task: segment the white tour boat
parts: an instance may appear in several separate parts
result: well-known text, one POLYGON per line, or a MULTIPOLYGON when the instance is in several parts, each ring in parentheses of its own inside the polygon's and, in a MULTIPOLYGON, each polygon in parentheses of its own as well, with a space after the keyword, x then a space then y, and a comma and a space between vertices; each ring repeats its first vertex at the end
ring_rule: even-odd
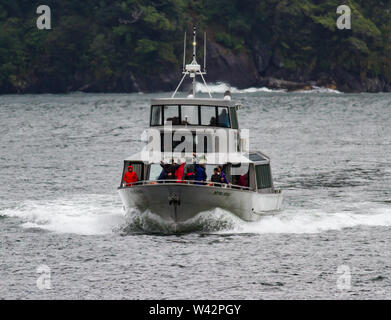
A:
MULTIPOLYGON (((237 112, 241 107, 232 102, 228 91, 222 99, 213 99, 209 91, 209 98, 196 97, 195 82, 196 76, 200 76, 205 86, 205 59, 203 72, 196 60, 196 31, 194 27, 193 34, 193 59, 191 63, 183 66, 183 77, 171 98, 152 99, 151 103, 150 124, 147 144, 143 151, 126 159, 124 163, 120 187, 118 188, 125 210, 135 208, 142 212, 147 210, 166 220, 178 224, 195 217, 198 213, 216 208, 224 209, 247 221, 257 221, 264 215, 272 214, 281 209, 282 195, 281 190, 274 188, 269 158, 261 152, 248 150, 248 138, 239 127, 237 112), (176 98, 177 91, 187 75, 193 80, 191 93, 185 98, 176 98), (131 182, 124 179, 130 165, 138 178, 131 182), (214 174, 214 169, 220 166, 222 173, 214 174)), ((186 52, 186 34, 184 51, 186 52)))

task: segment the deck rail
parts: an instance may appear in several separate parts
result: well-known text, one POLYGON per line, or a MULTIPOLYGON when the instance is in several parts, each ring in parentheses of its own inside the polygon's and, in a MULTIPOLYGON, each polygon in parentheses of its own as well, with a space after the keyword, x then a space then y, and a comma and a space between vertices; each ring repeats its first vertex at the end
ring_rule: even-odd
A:
POLYGON ((145 180, 139 181, 132 183, 127 183, 123 182, 120 187, 121 188, 126 188, 136 186, 145 185, 168 184, 180 184, 195 185, 207 187, 212 187, 210 186, 218 187, 234 189, 248 190, 252 190, 248 187, 242 186, 229 183, 228 184, 224 183, 212 182, 208 181, 186 180, 178 181, 174 179, 171 180, 169 179, 165 180, 145 180))
MULTIPOLYGON (((174 179, 170 180, 143 180, 128 184, 123 182, 119 188, 119 189, 124 188, 130 188, 134 186, 146 185, 169 184, 174 185, 178 184, 195 185, 202 187, 218 187, 231 189, 235 189, 247 191, 256 191, 248 187, 238 185, 214 182, 206 181, 188 180, 178 181, 174 179)), ((272 189, 271 192, 276 194, 282 192, 281 189, 272 189)))

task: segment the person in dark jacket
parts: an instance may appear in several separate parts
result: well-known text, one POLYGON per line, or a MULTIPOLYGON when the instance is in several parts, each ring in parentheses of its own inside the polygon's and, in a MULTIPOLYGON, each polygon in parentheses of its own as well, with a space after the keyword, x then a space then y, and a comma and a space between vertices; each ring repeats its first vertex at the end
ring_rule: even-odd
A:
MULTIPOLYGON (((211 175, 211 180, 210 180, 213 184, 216 183, 221 183, 221 176, 220 176, 218 168, 214 168, 214 172, 212 176, 211 175)), ((218 184, 214 185, 217 186, 221 186, 218 184)))
POLYGON ((175 173, 179 167, 180 166, 176 163, 175 163, 174 159, 172 159, 171 164, 168 164, 167 169, 167 178, 165 179, 171 180, 175 180, 176 178, 175 173))
POLYGON ((172 165, 168 164, 164 164, 162 161, 160 164, 162 168, 162 170, 158 178, 158 180, 164 180, 168 179, 168 174, 170 170, 170 166, 172 165))
POLYGON ((183 180, 195 180, 196 178, 196 165, 192 163, 188 163, 190 164, 186 164, 184 170, 183 180))
POLYGON ((204 185, 205 183, 206 180, 207 182, 207 175, 205 169, 205 164, 203 163, 199 163, 201 164, 196 164, 196 172, 195 179, 200 182, 198 182, 195 184, 204 185))
POLYGON ((222 169, 223 169, 222 166, 218 166, 217 168, 219 173, 221 177, 220 182, 223 183, 228 184, 228 180, 225 174, 222 169))

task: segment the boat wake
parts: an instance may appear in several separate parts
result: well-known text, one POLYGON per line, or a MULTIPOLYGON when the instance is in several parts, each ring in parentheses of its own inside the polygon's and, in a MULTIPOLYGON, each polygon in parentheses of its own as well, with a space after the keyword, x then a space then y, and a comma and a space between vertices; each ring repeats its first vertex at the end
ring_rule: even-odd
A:
MULTIPOLYGON (((355 210, 336 212, 328 212, 321 209, 308 209, 292 207, 287 208, 275 215, 262 217, 259 222, 246 222, 227 211, 218 208, 213 210, 202 212, 189 221, 177 225, 173 222, 163 220, 158 216, 150 212, 139 212, 134 209, 124 214, 120 203, 116 195, 85 195, 75 196, 53 200, 29 200, 16 205, 0 205, 0 217, 16 218, 18 225, 26 229, 33 229, 44 230, 59 233, 68 233, 84 235, 100 235, 118 233, 125 234, 140 233, 165 234, 198 232, 202 233, 247 234, 294 233, 294 234, 319 233, 332 230, 339 230, 363 226, 391 226, 391 206, 387 204, 375 204, 365 211, 355 210)), ((356 208, 362 208, 366 205, 358 203, 356 208)))
POLYGON ((133 209, 126 213, 126 224, 122 226, 121 231, 126 234, 133 233, 171 234, 183 233, 202 232, 206 233, 224 231, 234 230, 236 225, 242 221, 231 213, 217 207, 216 209, 199 213, 197 216, 185 222, 180 223, 176 223, 173 221, 168 221, 163 219, 159 216, 149 211, 141 212, 133 209))
POLYGON ((0 206, 0 216, 10 217, 18 219, 20 226, 27 229, 33 229, 44 230, 59 233, 70 233, 84 235, 98 235, 111 233, 115 227, 124 222, 124 218, 120 208, 122 207, 116 196, 91 194, 89 195, 67 197, 51 200, 28 200, 18 204, 10 204, 6 206, 0 206))

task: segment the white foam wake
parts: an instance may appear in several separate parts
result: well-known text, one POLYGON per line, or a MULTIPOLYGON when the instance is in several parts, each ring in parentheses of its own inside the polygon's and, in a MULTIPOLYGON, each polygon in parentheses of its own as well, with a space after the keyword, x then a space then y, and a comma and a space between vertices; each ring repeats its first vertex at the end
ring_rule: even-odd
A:
MULTIPOLYGON (((286 92, 286 90, 276 90, 270 89, 266 87, 258 88, 253 87, 245 89, 238 89, 234 87, 232 87, 228 84, 221 82, 217 82, 219 83, 211 83, 207 84, 209 89, 211 93, 224 93, 228 90, 232 93, 246 93, 267 92, 269 93, 274 92, 286 92)), ((197 82, 196 85, 196 91, 200 93, 208 93, 208 91, 204 84, 202 83, 197 82)))
MULTIPOLYGON (((211 83, 207 84, 209 89, 211 93, 225 93, 228 89, 232 93, 255 93, 259 92, 270 93, 285 93, 289 91, 283 89, 272 89, 265 87, 258 88, 254 87, 243 89, 239 89, 235 87, 231 87, 228 83, 219 82, 217 83, 211 83)), ((337 94, 341 94, 340 91, 328 88, 322 87, 313 86, 311 90, 300 90, 296 93, 324 93, 337 94)), ((197 82, 196 85, 196 91, 200 93, 208 93, 208 91, 204 84, 197 82)))
POLYGON ((300 90, 297 92, 302 93, 326 93, 337 94, 341 94, 343 93, 337 90, 324 87, 321 87, 313 86, 311 90, 300 90))
POLYGON ((192 219, 184 223, 176 224, 172 221, 165 221, 155 214, 148 212, 139 212, 135 209, 125 215, 122 209, 122 205, 117 195, 81 195, 52 200, 26 201, 16 206, 0 209, 0 216, 13 217, 20 219, 23 228, 37 228, 59 233, 72 233, 84 235, 97 235, 108 234, 119 231, 127 233, 140 232, 169 234, 178 232, 183 233, 193 232, 234 233, 242 234, 247 233, 258 234, 281 233, 318 233, 330 230, 339 230, 361 226, 391 226, 391 206, 384 205, 376 207, 369 203, 356 204, 357 210, 336 212, 329 212, 319 209, 288 208, 273 216, 264 216, 257 222, 246 222, 229 212, 218 208, 201 213, 192 219))
POLYGON ((234 231, 238 233, 291 233, 295 234, 312 233, 319 233, 332 230, 339 230, 361 226, 391 226, 391 207, 374 209, 371 213, 337 212, 333 213, 323 212, 316 210, 301 210, 299 211, 287 210, 278 215, 263 217, 260 221, 252 223, 244 222, 240 224, 236 224, 234 231))
POLYGON ((117 197, 101 195, 84 195, 52 200, 41 200, 37 201, 29 200, 22 203, 14 207, 4 209, 0 211, 0 215, 19 218, 22 222, 22 227, 27 228, 36 228, 61 233, 72 233, 84 235, 94 235, 111 233, 115 227, 124 222, 124 218, 121 203, 117 201, 117 197))
POLYGON ((339 230, 361 226, 391 226, 391 207, 376 208, 367 213, 343 212, 330 213, 312 209, 310 210, 296 210, 291 209, 285 210, 272 216, 265 216, 260 220, 256 222, 246 222, 229 212, 218 208, 213 210, 202 212, 192 219, 184 223, 176 224, 173 222, 163 220, 156 215, 149 212, 140 213, 133 210, 128 214, 127 227, 123 230, 127 232, 141 231, 153 233, 196 232, 209 232, 247 234, 262 234, 279 233, 308 234, 319 233, 331 230, 339 230))

